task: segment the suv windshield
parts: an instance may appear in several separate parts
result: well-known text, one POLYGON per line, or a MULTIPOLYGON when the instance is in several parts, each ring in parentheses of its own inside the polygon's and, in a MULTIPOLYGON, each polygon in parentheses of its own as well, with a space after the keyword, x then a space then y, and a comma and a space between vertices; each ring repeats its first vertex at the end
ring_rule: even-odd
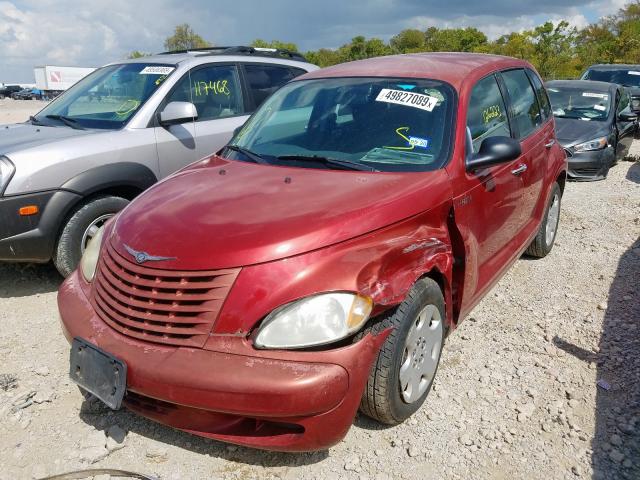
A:
POLYGON ((39 123, 50 125, 75 125, 82 128, 113 129, 121 129, 161 84, 175 70, 174 66, 144 63, 130 63, 103 67, 84 78, 47 106, 35 117, 39 123))
POLYGON ((562 87, 553 86, 547 88, 552 106, 554 116, 561 118, 565 118, 602 121, 607 119, 611 105, 610 99, 608 93, 586 91, 580 88, 562 87))
POLYGON ((255 162, 255 155, 267 163, 318 168, 344 168, 387 171, 423 171, 438 169, 448 161, 451 143, 455 93, 452 87, 440 81, 415 79, 361 78, 331 78, 295 81, 283 87, 271 96, 245 125, 231 142, 232 147, 225 150, 226 157, 255 162), (254 154, 254 159, 249 158, 247 153, 254 154))
POLYGON ((588 70, 583 76, 583 80, 605 81, 603 82, 617 83, 627 87, 640 87, 640 66, 637 70, 631 69, 627 70, 620 69, 604 70, 598 69, 588 70))

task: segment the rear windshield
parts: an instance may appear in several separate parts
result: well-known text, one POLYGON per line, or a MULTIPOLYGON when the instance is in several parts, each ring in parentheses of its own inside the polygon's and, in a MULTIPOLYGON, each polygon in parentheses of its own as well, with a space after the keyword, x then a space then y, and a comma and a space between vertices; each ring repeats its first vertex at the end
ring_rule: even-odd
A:
MULTIPOLYGON (((440 81, 415 79, 362 78, 333 78, 296 81, 284 86, 264 103, 233 140, 231 144, 259 155, 269 163, 315 168, 329 168, 326 164, 309 162, 309 157, 320 157, 345 161, 382 171, 425 171, 440 168, 447 162, 451 148, 455 95, 453 88, 440 81), (297 162, 293 157, 306 157, 307 161, 297 162)), ((242 155, 229 152, 231 158, 242 159, 242 155)))
POLYGON ((601 81, 620 84, 629 87, 640 87, 640 65, 638 68, 605 70, 597 69, 589 70, 583 75, 583 79, 588 80, 601 81))
POLYGON ((609 93, 587 90, 580 88, 549 86, 547 88, 555 117, 576 119, 601 121, 607 119, 611 106, 611 101, 609 93))
POLYGON ((122 128, 174 70, 175 66, 145 63, 130 63, 104 67, 95 71, 77 83, 41 111, 36 117, 39 122, 54 125, 75 125, 83 128, 116 129, 122 128), (66 122, 59 117, 64 117, 66 122))

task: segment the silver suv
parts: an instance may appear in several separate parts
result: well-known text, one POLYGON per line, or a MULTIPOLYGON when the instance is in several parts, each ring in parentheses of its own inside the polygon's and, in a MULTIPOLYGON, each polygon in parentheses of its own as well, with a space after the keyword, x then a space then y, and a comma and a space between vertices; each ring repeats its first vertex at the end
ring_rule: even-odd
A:
MULTIPOLYGON (((241 47, 219 47, 202 50, 171 52, 108 65, 93 72, 24 123, 0 126, 0 261, 54 262, 61 274, 66 276, 76 268, 85 246, 101 225, 146 188, 179 169, 218 150, 228 142, 234 131, 245 122, 249 114, 275 90, 298 75, 317 69, 298 54, 282 50, 241 47)), ((168 209, 173 199, 166 199, 168 209)))

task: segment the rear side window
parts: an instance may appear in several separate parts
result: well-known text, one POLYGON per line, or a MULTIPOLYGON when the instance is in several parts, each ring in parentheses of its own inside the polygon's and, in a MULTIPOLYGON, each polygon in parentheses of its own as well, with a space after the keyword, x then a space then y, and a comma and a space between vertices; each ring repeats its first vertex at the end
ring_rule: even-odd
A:
POLYGON ((532 86, 524 70, 519 69, 502 72, 502 76, 506 85, 509 95, 515 124, 518 129, 520 140, 531 134, 538 126, 542 124, 542 119, 537 99, 532 86))
POLYGON ((469 104, 467 116, 467 126, 473 148, 473 152, 478 152, 480 145, 485 138, 496 136, 511 136, 505 103, 495 77, 492 75, 479 81, 473 88, 469 104))
POLYGON ((529 69, 528 74, 533 84, 537 97, 539 103, 541 107, 542 113, 545 120, 551 116, 551 105, 546 90, 537 74, 529 69))
POLYGON ((253 96, 254 102, 256 108, 260 105, 275 91, 283 85, 301 74, 306 73, 304 70, 286 66, 268 65, 257 65, 244 65, 245 73, 248 86, 253 96))
POLYGON ((198 113, 197 121, 206 121, 238 115, 244 113, 241 89, 237 69, 234 65, 212 65, 194 69, 180 80, 166 101, 166 103, 174 101, 190 102, 195 105, 198 113))

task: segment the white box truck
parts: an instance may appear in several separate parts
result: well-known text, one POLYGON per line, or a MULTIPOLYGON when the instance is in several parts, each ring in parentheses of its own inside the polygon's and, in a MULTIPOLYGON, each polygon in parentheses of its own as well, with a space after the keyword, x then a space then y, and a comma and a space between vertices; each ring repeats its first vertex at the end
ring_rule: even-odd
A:
POLYGON ((44 94, 54 96, 67 89, 95 70, 95 68, 75 67, 67 67, 46 65, 48 66, 38 66, 34 68, 34 72, 36 83, 36 88, 42 91, 44 94))

